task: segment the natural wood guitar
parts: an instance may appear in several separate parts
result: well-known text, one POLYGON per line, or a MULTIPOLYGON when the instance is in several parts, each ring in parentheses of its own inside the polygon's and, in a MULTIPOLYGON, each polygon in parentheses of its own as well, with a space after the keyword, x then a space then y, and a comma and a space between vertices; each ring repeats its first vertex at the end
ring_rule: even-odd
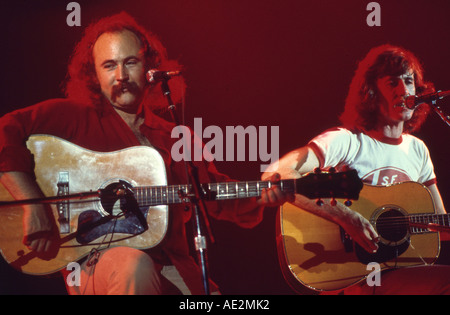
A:
MULTIPOLYGON (((38 184, 46 196, 46 200, 36 200, 14 201, 5 187, 0 187, 0 246, 1 252, 6 261, 15 268, 25 273, 39 275, 53 273, 66 267, 68 263, 76 261, 85 256, 93 249, 99 250, 111 246, 126 246, 142 249, 154 248, 163 240, 167 230, 169 214, 168 205, 187 202, 186 198, 191 195, 191 185, 167 185, 165 166, 162 158, 156 150, 142 146, 106 153, 90 151, 56 137, 45 135, 34 135, 26 144, 35 157, 35 173, 38 184), (21 203, 40 202, 50 203, 57 226, 57 245, 52 252, 39 256, 22 244, 22 212, 21 203)), ((310 198, 328 197, 332 196, 357 200, 362 184, 355 171, 331 174, 311 174, 296 180, 282 180, 278 184, 283 191, 302 194, 310 198)), ((217 201, 231 199, 256 197, 260 196, 263 189, 271 187, 271 181, 249 181, 247 182, 231 182, 202 184, 204 199, 217 201)))
POLYGON ((340 226, 305 211, 287 203, 280 208, 277 239, 279 256, 284 276, 294 289, 300 293, 309 293, 340 290, 365 279, 374 269, 367 270, 367 263, 378 262, 382 270, 396 267, 432 264, 438 257, 440 250, 439 233, 429 231, 428 224, 445 227, 449 227, 449 214, 436 214, 431 194, 425 186, 412 181, 384 187, 380 186, 363 186, 359 199, 349 206, 370 221, 381 237, 378 253, 370 254, 353 242, 340 226))

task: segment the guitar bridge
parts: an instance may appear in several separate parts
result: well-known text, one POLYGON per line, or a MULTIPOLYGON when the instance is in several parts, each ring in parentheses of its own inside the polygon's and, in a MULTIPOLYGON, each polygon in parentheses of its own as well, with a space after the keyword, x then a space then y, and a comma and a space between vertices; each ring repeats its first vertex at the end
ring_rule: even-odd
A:
MULTIPOLYGON (((70 233, 70 212, 69 203, 68 199, 63 201, 58 201, 57 204, 58 217, 58 221, 60 225, 60 234, 66 234, 70 233)), ((69 195, 69 172, 59 172, 59 177, 57 185, 58 189, 57 195, 62 196, 69 195)))

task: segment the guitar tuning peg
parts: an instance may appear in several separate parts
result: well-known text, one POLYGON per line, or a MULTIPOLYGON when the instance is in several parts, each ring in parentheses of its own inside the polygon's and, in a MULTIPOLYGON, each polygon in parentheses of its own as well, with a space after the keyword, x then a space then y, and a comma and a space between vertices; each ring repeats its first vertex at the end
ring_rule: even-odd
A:
POLYGON ((343 203, 348 207, 350 207, 352 205, 352 201, 348 199, 343 203))
POLYGON ((322 171, 321 169, 317 167, 318 168, 314 168, 314 172, 315 174, 319 174, 323 172, 322 171))
POLYGON ((329 168, 329 172, 333 174, 336 173, 336 169, 334 167, 330 167, 332 168, 329 168))
POLYGON ((336 206, 337 205, 337 201, 333 198, 330 203, 332 206, 336 206))
POLYGON ((319 198, 316 202, 316 205, 321 206, 324 204, 323 200, 319 198))

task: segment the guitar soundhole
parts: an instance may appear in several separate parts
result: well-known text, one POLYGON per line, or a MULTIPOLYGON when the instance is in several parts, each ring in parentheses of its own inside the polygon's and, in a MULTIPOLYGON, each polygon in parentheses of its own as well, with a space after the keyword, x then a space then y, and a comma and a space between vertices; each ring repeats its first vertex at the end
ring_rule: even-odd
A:
MULTIPOLYGON (((102 188, 102 194, 100 202, 102 207, 103 216, 98 211, 92 210, 85 211, 80 214, 78 221, 78 229, 76 238, 79 244, 88 244, 101 237, 108 234, 118 234, 137 235, 142 233, 148 229, 146 219, 148 212, 148 207, 139 207, 137 202, 133 203, 134 197, 127 200, 126 196, 120 192, 126 188, 132 188, 131 184, 122 180, 118 182, 111 182, 102 188)), ((114 241, 123 240, 120 238, 114 241)), ((130 236, 124 236, 125 239, 130 236)))
POLYGON ((403 212, 399 209, 395 208, 385 207, 379 213, 375 221, 375 227, 380 237, 382 242, 387 245, 395 246, 399 245, 408 240, 409 236, 409 223, 408 219, 403 212))
POLYGON ((405 211, 395 206, 385 206, 375 211, 370 221, 377 231, 380 237, 379 247, 376 253, 367 253, 359 244, 355 244, 355 251, 358 258, 363 264, 367 264, 371 262, 375 262, 382 263, 396 259, 406 251, 409 247, 409 241, 410 237, 408 219, 405 211))
MULTIPOLYGON (((121 183, 117 182, 115 182, 108 185, 104 188, 103 187, 103 191, 101 199, 101 204, 104 211, 108 214, 113 215, 117 215, 121 213, 119 198, 117 194, 117 190, 122 187, 122 186, 125 182, 121 183)), ((126 186, 131 187, 127 182, 126 186)))

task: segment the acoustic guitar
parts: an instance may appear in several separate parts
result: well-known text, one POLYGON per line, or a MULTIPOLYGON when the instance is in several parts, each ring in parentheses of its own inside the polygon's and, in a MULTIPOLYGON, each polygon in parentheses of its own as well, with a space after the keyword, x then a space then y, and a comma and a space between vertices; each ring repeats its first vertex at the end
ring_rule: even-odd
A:
MULTIPOLYGON (((165 237, 169 220, 169 205, 187 202, 192 192, 190 185, 168 185, 163 159, 154 148, 140 146, 107 153, 91 151, 54 136, 44 135, 32 135, 26 144, 34 156, 36 181, 46 197, 41 200, 27 200, 15 201, 4 187, 0 187, 0 245, 1 253, 7 262, 16 269, 28 274, 39 275, 54 273, 66 267, 68 263, 76 261, 88 255, 91 250, 99 250, 112 246, 127 246, 140 249, 148 249, 157 246, 165 237), (37 254, 22 244, 23 235, 22 226, 22 204, 33 202, 50 203, 57 226, 58 240, 54 250, 46 254, 37 254)), ((283 191, 302 194, 310 198, 329 197, 337 197, 356 200, 363 184, 354 170, 335 174, 310 174, 297 180, 281 180, 278 184, 283 191)), ((268 181, 254 181, 236 182, 230 182, 202 184, 202 190, 205 200, 219 201, 229 199, 259 197, 264 188, 270 188, 272 184, 268 181)))
POLYGON ((372 262, 377 262, 382 270, 398 267, 433 264, 438 257, 440 250, 439 233, 430 231, 429 226, 450 227, 449 214, 436 214, 433 200, 429 191, 425 186, 414 182, 406 182, 389 186, 374 186, 364 185, 359 197, 350 207, 371 222, 381 239, 378 251, 374 254, 367 252, 350 238, 340 226, 287 203, 280 208, 277 225, 277 242, 280 261, 284 276, 293 289, 303 294, 340 290, 364 280, 374 270, 366 266, 372 262))

